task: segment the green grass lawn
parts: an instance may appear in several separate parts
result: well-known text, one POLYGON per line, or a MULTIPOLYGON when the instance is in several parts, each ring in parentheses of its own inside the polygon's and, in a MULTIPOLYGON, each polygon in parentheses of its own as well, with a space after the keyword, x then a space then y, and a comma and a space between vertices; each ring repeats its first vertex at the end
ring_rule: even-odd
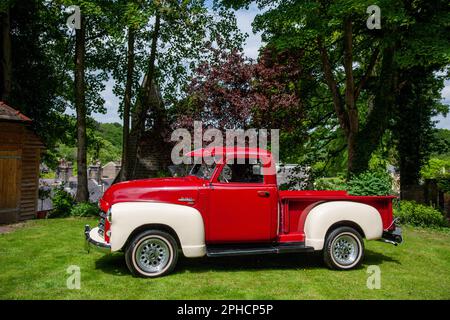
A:
POLYGON ((94 226, 97 221, 85 219, 30 220, 25 226, 10 233, 0 235, 0 299, 381 299, 450 299, 450 232, 425 230, 408 227, 404 231, 405 242, 398 247, 374 241, 366 242, 366 258, 361 268, 344 272, 327 270, 323 265, 320 257, 313 254, 298 254, 228 258, 180 259, 175 272, 163 278, 151 279, 133 278, 128 271, 121 253, 106 255, 96 252, 86 253, 83 246, 83 227, 87 222, 94 226), (69 276, 66 270, 71 264, 81 267, 81 290, 67 289, 66 281, 69 276), (381 289, 368 289, 366 283, 368 276, 367 269, 368 265, 378 265, 381 269, 381 289))

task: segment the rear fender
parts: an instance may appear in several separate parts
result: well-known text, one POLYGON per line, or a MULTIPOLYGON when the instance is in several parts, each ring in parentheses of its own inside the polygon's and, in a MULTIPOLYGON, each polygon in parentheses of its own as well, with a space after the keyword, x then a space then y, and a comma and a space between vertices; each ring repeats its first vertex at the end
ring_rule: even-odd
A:
POLYGON ((122 202, 113 205, 111 208, 112 221, 111 226, 111 236, 110 241, 111 247, 111 251, 117 251, 123 248, 132 232, 143 225, 152 224, 158 224, 167 226, 174 230, 180 242, 183 253, 186 257, 200 257, 205 255, 206 251, 204 235, 204 225, 202 217, 199 211, 192 207, 174 204, 158 202, 122 202))
POLYGON ((304 242, 308 246, 312 246, 316 250, 322 250, 324 245, 326 235, 332 225, 347 221, 357 225, 364 233, 362 236, 369 240, 382 238, 383 226, 381 217, 377 209, 369 205, 356 202, 346 201, 330 201, 318 205, 311 210, 306 219, 304 228, 306 241, 304 242))

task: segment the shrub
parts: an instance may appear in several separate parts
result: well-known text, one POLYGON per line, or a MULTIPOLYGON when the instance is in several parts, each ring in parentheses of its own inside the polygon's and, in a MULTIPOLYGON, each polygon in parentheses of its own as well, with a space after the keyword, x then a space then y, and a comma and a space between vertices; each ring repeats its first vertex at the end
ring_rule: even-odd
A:
POLYGON ((75 204, 75 201, 70 193, 66 192, 63 187, 59 187, 54 190, 53 197, 52 196, 53 209, 49 217, 51 218, 64 217, 69 216, 72 209, 75 204))
POLYGON ((77 204, 71 209, 70 214, 72 216, 80 217, 93 216, 97 216, 99 212, 99 210, 96 204, 88 202, 82 202, 77 204))
POLYGON ((399 206, 399 207, 394 209, 394 216, 400 219, 401 223, 424 227, 444 227, 449 225, 442 213, 438 210, 430 206, 419 204, 413 201, 409 201, 401 200, 399 206))
POLYGON ((362 196, 367 195, 388 195, 393 194, 392 186, 394 181, 387 171, 367 171, 365 172, 353 177, 348 181, 347 186, 347 190, 349 194, 362 196))
POLYGON ((424 179, 430 179, 443 178, 446 174, 444 173, 446 168, 450 168, 450 160, 444 160, 435 158, 431 158, 426 165, 422 167, 421 172, 421 177, 424 179))
POLYGON ((445 177, 437 179, 437 183, 440 190, 441 190, 445 193, 450 193, 450 175, 446 176, 448 177, 445 177))
POLYGON ((319 178, 315 180, 314 184, 315 190, 346 190, 346 184, 345 180, 339 177, 332 177, 330 178, 319 178))

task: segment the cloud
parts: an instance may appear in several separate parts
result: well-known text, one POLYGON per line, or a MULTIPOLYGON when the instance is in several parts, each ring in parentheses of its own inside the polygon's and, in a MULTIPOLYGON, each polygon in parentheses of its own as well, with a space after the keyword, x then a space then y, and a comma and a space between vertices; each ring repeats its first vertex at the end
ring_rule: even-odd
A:
POLYGON ((252 27, 252 23, 254 19, 257 14, 262 13, 262 11, 258 9, 256 5, 252 4, 248 9, 242 9, 235 11, 235 14, 238 26, 243 33, 247 33, 248 37, 244 45, 244 53, 248 58, 256 59, 258 55, 258 51, 262 44, 261 37, 261 32, 253 33, 252 27))
MULTIPOLYGON (((436 125, 437 128, 448 129, 450 129, 450 114, 449 114, 445 117, 441 115, 435 117, 432 119, 439 122, 436 125)), ((446 80, 444 84, 445 84, 445 86, 441 92, 442 99, 442 103, 448 105, 450 105, 450 80, 446 80)))
POLYGON ((450 80, 446 80, 445 82, 445 86, 442 91, 441 94, 442 97, 445 104, 450 104, 450 80))
POLYGON ((113 89, 115 82, 113 78, 110 78, 105 85, 105 90, 100 94, 105 101, 105 109, 107 110, 107 114, 93 113, 92 116, 96 121, 104 123, 108 123, 115 122, 122 123, 122 119, 120 118, 118 110, 120 101, 119 97, 118 97, 113 93, 113 89))

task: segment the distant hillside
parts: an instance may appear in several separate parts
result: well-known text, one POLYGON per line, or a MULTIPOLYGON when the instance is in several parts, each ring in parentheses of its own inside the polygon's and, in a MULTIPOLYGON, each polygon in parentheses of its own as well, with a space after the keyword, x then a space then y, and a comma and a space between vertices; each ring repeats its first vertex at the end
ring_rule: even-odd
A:
MULTIPOLYGON (((88 152, 87 157, 88 163, 92 163, 96 160, 100 160, 102 164, 112 161, 121 161, 122 141, 122 125, 118 123, 99 123, 90 118, 90 123, 87 131, 88 139, 88 152)), ((53 168, 55 167, 58 159, 63 158, 73 163, 76 168, 76 144, 75 137, 69 137, 66 143, 60 143, 52 155, 53 159, 56 159, 48 165, 53 168)))
POLYGON ((123 127, 121 124, 117 123, 100 123, 99 125, 101 134, 103 138, 110 142, 121 150, 122 146, 122 133, 123 127))
POLYGON ((88 146, 88 160, 93 161, 96 159, 98 159, 104 164, 111 161, 118 161, 121 159, 122 145, 122 125, 118 123, 98 123, 98 131, 94 133, 94 141, 98 142, 98 150, 96 145, 92 146, 88 146))

